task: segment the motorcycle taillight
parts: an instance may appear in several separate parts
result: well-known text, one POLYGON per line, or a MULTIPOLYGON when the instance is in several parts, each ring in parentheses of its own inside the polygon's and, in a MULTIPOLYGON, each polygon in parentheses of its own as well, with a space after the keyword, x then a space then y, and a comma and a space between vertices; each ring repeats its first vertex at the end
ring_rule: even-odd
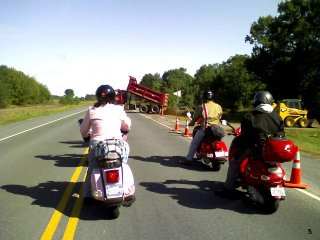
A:
POLYGON ((225 144, 222 142, 215 142, 214 145, 215 151, 227 151, 225 144))
POLYGON ((119 170, 109 170, 107 171, 106 172, 106 179, 108 183, 114 183, 119 182, 119 170))

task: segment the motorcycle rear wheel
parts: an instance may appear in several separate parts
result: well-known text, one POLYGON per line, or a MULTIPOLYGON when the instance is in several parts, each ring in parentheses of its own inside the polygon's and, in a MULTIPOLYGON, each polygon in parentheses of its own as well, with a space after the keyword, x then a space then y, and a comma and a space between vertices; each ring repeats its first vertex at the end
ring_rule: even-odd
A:
POLYGON ((267 199, 266 198, 266 202, 265 204, 267 213, 271 214, 276 212, 278 210, 280 203, 280 199, 276 199, 272 197, 271 197, 267 199))
POLYGON ((269 189, 268 189, 261 185, 262 186, 248 186, 247 189, 249 196, 250 199, 254 202, 259 204, 263 209, 263 211, 267 213, 267 214, 271 214, 277 211, 279 207, 280 201, 280 199, 277 199, 271 196, 269 189))
POLYGON ((219 171, 221 168, 222 163, 221 165, 221 163, 217 163, 211 162, 211 167, 213 171, 219 171))
POLYGON ((108 215, 114 219, 118 218, 120 214, 120 210, 119 208, 121 207, 117 206, 109 206, 108 205, 107 210, 108 215))

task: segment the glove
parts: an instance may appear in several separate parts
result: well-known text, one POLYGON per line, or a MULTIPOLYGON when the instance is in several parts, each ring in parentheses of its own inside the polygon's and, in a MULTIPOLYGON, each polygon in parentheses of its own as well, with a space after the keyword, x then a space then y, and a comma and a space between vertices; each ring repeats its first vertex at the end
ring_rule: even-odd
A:
POLYGON ((90 140, 90 136, 83 138, 84 142, 89 142, 90 140))

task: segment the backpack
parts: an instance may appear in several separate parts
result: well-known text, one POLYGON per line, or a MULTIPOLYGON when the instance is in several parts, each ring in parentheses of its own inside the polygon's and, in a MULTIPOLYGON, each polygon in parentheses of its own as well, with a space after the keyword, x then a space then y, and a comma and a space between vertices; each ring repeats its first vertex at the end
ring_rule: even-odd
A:
POLYGON ((214 125, 207 127, 205 131, 206 136, 210 138, 210 139, 217 140, 221 140, 225 135, 224 129, 221 127, 217 125, 214 125))

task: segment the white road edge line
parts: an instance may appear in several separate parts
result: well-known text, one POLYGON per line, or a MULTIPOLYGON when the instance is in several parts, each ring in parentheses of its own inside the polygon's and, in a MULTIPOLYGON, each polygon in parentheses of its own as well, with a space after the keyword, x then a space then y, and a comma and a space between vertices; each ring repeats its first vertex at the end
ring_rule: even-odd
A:
POLYGON ((296 188, 296 190, 301 192, 315 199, 316 200, 320 201, 320 197, 318 197, 315 195, 306 191, 306 190, 296 188))
POLYGON ((38 128, 44 126, 58 121, 72 116, 80 113, 86 111, 86 110, 78 112, 77 112, 61 118, 45 123, 29 129, 23 131, 12 135, 1 139, 0 140, 1 141, 8 139, 21 134, 27 132, 38 128))
MULTIPOLYGON (((297 189, 296 187, 296 190, 301 192, 315 199, 316 200, 320 201, 320 197, 317 197, 317 196, 302 189, 297 189)), ((139 114, 146 118, 151 120, 157 123, 170 129, 172 128, 168 126, 149 117, 140 113, 139 114)))
POLYGON ((155 122, 170 129, 172 128, 162 123, 147 116, 143 114, 139 113, 140 115, 155 122))

